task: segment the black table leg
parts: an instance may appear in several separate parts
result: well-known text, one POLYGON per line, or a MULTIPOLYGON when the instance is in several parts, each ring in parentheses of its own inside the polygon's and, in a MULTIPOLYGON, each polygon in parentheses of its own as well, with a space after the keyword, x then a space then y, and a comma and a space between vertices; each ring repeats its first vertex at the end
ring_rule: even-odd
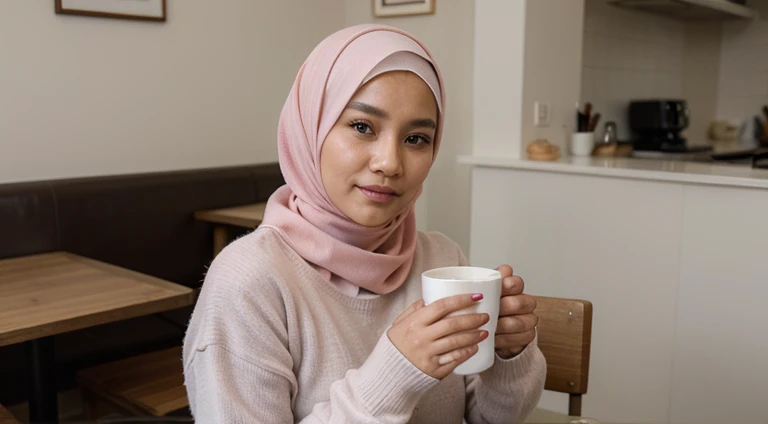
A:
POLYGON ((31 423, 58 423, 58 410, 56 384, 55 369, 54 337, 52 336, 26 342, 26 352, 29 404, 29 417, 31 423))

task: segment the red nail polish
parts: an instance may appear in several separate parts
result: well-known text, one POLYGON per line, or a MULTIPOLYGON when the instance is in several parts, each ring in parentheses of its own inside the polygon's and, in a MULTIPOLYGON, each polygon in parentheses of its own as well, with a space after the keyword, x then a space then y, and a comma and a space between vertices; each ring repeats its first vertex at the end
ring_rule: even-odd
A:
POLYGON ((472 295, 472 300, 477 301, 483 299, 483 294, 479 293, 476 293, 472 295))

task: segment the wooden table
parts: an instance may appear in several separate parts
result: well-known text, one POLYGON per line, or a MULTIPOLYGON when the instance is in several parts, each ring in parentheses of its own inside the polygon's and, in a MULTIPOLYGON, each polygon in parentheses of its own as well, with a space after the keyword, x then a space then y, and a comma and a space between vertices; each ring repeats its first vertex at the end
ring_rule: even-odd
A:
POLYGON ((194 218, 200 221, 209 222, 214 224, 214 244, 213 251, 215 256, 229 243, 228 230, 229 226, 248 228, 255 228, 259 226, 263 219, 266 203, 256 203, 247 205, 211 210, 199 211, 194 213, 194 218))
POLYGON ((0 424, 20 424, 18 420, 16 420, 1 404, 0 406, 0 424))
POLYGON ((58 417, 55 383, 54 345, 53 335, 98 325, 166 311, 193 304, 195 293, 189 288, 146 275, 65 252, 57 252, 0 260, 0 346, 25 342, 30 386, 30 421, 56 422, 58 417))

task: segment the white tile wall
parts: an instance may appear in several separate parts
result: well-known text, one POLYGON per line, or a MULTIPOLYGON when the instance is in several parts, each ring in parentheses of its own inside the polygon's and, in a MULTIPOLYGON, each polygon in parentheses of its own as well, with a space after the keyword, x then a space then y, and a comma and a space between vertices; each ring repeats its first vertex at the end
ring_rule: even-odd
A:
POLYGON ((627 108, 629 99, 658 98, 682 98, 683 51, 685 44, 685 24, 681 21, 611 6, 604 0, 586 0, 581 102, 592 102, 595 111, 603 114, 598 130, 599 135, 606 121, 617 122, 619 139, 629 139, 630 135, 627 119, 627 108))
POLYGON ((736 21, 726 23, 723 27, 723 34, 721 47, 720 76, 718 95, 719 99, 717 110, 718 117, 725 119, 744 119, 752 115, 759 114, 761 106, 768 104, 768 0, 750 0, 749 4, 760 12, 761 18, 750 22, 736 21))

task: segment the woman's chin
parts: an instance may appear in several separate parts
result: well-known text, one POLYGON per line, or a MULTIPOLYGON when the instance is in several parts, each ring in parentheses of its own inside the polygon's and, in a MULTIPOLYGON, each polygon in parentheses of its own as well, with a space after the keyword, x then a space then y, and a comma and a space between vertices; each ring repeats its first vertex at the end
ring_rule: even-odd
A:
POLYGON ((394 217, 394 215, 389 215, 383 216, 379 215, 373 216, 369 216, 362 216, 352 217, 352 220, 360 225, 368 227, 378 227, 383 225, 391 221, 394 217))
POLYGON ((353 210, 353 215, 348 217, 360 225, 368 227, 378 227, 386 224, 392 221, 392 220, 396 215, 396 211, 389 211, 388 208, 361 206, 353 210))

